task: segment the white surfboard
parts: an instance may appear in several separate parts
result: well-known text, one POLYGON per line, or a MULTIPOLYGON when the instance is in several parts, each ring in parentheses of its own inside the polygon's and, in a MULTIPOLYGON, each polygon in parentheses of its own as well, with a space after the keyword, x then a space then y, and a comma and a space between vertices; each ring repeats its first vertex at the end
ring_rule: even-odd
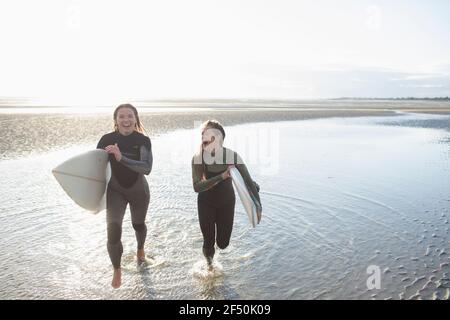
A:
POLYGON ((241 175, 237 168, 234 167, 230 169, 230 174, 235 188, 240 198, 252 226, 255 227, 258 221, 257 216, 257 211, 256 206, 248 190, 244 180, 241 175))
POLYGON ((104 150, 100 149, 96 149, 73 157, 65 161, 51 171, 63 189, 74 202, 83 208, 94 213, 98 213, 106 208, 106 188, 111 176, 111 170, 108 159, 108 153, 104 150))

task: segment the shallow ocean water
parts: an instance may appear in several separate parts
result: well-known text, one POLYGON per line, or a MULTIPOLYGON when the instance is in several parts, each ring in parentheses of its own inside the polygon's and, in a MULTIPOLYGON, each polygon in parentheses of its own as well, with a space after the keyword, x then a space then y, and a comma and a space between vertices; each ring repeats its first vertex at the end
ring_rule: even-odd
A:
MULTIPOLYGON (((215 273, 206 272, 201 252, 202 240, 196 212, 196 196, 192 187, 190 160, 199 140, 198 129, 181 129, 152 136, 154 160, 153 170, 148 179, 151 191, 151 202, 147 218, 148 234, 146 248, 148 264, 138 265, 135 258, 135 241, 128 211, 125 217, 122 241, 124 246, 122 287, 117 291, 110 288, 111 267, 107 253, 105 212, 93 215, 77 207, 65 194, 51 174, 52 168, 72 155, 94 148, 98 138, 69 147, 57 143, 35 153, 15 154, 0 160, 0 298, 5 299, 366 299, 448 299, 450 287, 449 267, 450 169, 450 116, 405 114, 395 117, 348 118, 256 123, 227 126, 226 146, 240 153, 254 178, 261 186, 263 217, 260 225, 252 229, 238 200, 230 247, 217 253, 215 273)), ((32 147, 40 138, 28 135, 22 139, 32 147)), ((70 137, 71 133, 62 131, 60 135, 70 137)))

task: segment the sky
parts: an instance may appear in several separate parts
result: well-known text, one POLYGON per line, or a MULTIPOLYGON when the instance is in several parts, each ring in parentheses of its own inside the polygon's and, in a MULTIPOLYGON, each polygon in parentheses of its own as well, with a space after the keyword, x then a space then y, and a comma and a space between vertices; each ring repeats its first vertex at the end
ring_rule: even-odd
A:
POLYGON ((341 1, 325 0, 304 1, 300 0, 188 0, 141 1, 59 0, 1 0, 0 5, 0 97, 37 97, 51 101, 106 103, 120 99, 206 99, 210 98, 265 99, 296 99, 358 97, 450 96, 450 0, 401 0, 389 1, 345 0, 341 1))

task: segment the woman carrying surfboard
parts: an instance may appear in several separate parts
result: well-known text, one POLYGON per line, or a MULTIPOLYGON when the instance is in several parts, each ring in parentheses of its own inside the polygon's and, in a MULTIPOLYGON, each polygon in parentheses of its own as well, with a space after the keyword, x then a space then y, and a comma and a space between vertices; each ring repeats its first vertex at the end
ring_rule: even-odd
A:
POLYGON ((222 125, 218 122, 214 120, 208 120, 201 126, 202 142, 198 152, 192 157, 192 170, 193 188, 198 194, 198 214, 201 231, 203 235, 203 253, 207 261, 208 267, 211 271, 213 259, 215 252, 215 243, 221 249, 225 249, 229 244, 233 226, 235 202, 235 196, 234 191, 230 177, 230 168, 235 167, 238 169, 250 191, 256 197, 255 205, 257 206, 258 220, 261 218, 261 204, 256 185, 251 178, 247 168, 238 154, 232 150, 223 147, 223 143, 225 136, 225 132, 222 125))
POLYGON ((111 286, 117 289, 121 284, 121 257, 124 249, 121 242, 122 224, 127 205, 130 205, 131 218, 137 241, 137 255, 138 261, 145 261, 144 244, 147 232, 145 221, 150 198, 149 187, 144 175, 151 173, 153 159, 150 139, 143 134, 143 128, 136 108, 130 104, 122 104, 116 108, 113 115, 114 123, 114 131, 103 136, 97 145, 97 149, 104 149, 108 152, 112 171, 111 179, 107 187, 107 248, 114 270, 111 286))

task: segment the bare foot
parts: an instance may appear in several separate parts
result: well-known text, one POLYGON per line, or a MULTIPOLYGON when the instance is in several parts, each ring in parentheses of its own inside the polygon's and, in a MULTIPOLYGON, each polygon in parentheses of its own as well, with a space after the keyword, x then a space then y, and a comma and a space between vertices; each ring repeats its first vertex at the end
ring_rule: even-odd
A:
POLYGON ((114 269, 113 277, 111 285, 115 289, 119 288, 121 285, 121 270, 120 268, 118 269, 114 269))
POLYGON ((137 258, 139 262, 145 262, 146 260, 144 249, 138 249, 137 252, 137 258))

